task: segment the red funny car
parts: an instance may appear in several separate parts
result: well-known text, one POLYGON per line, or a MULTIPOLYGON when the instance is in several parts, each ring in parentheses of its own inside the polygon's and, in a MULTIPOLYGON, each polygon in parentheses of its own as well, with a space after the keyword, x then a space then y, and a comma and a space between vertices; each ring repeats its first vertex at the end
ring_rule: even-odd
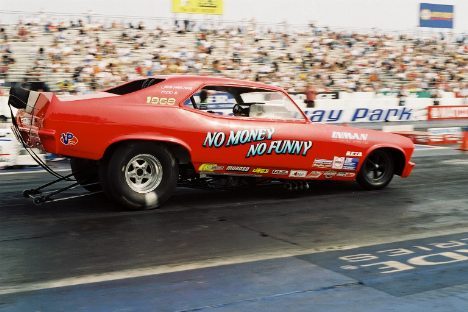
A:
POLYGON ((31 147, 41 147, 47 152, 70 157, 72 170, 77 181, 89 189, 102 188, 109 198, 131 209, 145 209, 158 207, 171 196, 177 185, 226 187, 254 185, 266 181, 282 181, 296 185, 312 180, 355 180, 367 189, 381 189, 390 182, 394 174, 407 178, 414 165, 410 160, 414 147, 410 140, 402 136, 375 131, 332 125, 311 123, 291 98, 283 89, 259 83, 205 76, 159 76, 130 82, 95 94, 59 98, 54 93, 36 92, 18 88, 11 90, 9 104, 19 109, 16 118, 17 126, 26 144, 31 147))

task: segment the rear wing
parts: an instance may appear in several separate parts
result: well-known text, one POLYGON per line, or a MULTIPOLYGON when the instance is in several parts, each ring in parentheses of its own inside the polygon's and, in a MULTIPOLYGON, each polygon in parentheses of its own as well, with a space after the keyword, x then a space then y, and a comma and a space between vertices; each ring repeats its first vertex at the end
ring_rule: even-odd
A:
POLYGON ((10 89, 8 104, 11 109, 13 126, 11 128, 19 141, 34 160, 45 170, 60 179, 70 181, 69 176, 63 176, 57 173, 47 166, 44 158, 37 154, 33 149, 37 148, 44 151, 42 144, 40 134, 43 124, 43 120, 47 110, 53 102, 58 102, 57 96, 50 92, 39 92, 26 89, 19 87, 15 87, 10 89), (13 116, 13 108, 17 109, 16 116, 13 116))
POLYGON ((9 105, 17 109, 24 109, 27 113, 32 114, 34 113, 35 109, 40 109, 52 99, 54 93, 48 92, 39 92, 26 89, 19 87, 15 87, 10 89, 10 93, 8 101, 9 105), (36 107, 37 104, 42 104, 41 107, 36 107))
POLYGON ((57 100, 56 96, 50 92, 39 92, 26 89, 19 87, 15 87, 10 90, 8 102, 10 108, 17 108, 16 116, 12 116, 12 120, 14 131, 17 136, 21 136, 22 140, 18 138, 19 140, 24 142, 28 147, 37 147, 41 146, 38 134, 47 109, 50 103, 57 100))

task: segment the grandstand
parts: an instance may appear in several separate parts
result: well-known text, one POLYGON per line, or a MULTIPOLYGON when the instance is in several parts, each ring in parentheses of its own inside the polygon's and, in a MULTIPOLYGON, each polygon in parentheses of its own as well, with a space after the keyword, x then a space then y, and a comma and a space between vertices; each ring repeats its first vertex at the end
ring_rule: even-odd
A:
POLYGON ((302 91, 309 84, 317 91, 368 92, 399 94, 413 92, 425 93, 432 97, 440 97, 440 92, 449 92, 457 97, 466 97, 467 89, 466 75, 468 46, 465 35, 450 36, 437 34, 423 37, 416 34, 387 34, 376 32, 361 32, 341 31, 313 25, 298 28, 286 27, 270 27, 253 22, 244 22, 235 26, 231 23, 211 25, 190 21, 161 21, 159 26, 145 27, 143 23, 89 23, 77 20, 57 22, 44 21, 27 22, 1 26, 0 39, 0 55, 2 59, 0 78, 7 82, 30 81, 45 81, 52 90, 67 93, 83 93, 113 85, 142 76, 178 73, 216 75, 253 80, 279 85, 290 91, 302 91))

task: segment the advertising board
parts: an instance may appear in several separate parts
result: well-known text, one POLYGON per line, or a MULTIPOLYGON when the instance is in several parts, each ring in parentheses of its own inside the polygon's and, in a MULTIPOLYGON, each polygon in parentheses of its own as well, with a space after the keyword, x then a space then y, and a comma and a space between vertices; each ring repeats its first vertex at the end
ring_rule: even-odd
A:
POLYGON ((461 105, 457 106, 427 106, 428 114, 428 120, 440 120, 463 119, 468 119, 468 105, 461 105))
POLYGON ((223 0, 172 0, 172 13, 203 14, 223 15, 223 0))

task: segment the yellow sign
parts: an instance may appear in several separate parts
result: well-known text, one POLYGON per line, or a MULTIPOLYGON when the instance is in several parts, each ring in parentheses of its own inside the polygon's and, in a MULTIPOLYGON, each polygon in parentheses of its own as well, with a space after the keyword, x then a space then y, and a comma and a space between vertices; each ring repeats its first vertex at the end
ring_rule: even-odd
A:
POLYGON ((203 14, 210 14, 223 15, 223 0, 172 0, 172 12, 175 13, 203 14))

